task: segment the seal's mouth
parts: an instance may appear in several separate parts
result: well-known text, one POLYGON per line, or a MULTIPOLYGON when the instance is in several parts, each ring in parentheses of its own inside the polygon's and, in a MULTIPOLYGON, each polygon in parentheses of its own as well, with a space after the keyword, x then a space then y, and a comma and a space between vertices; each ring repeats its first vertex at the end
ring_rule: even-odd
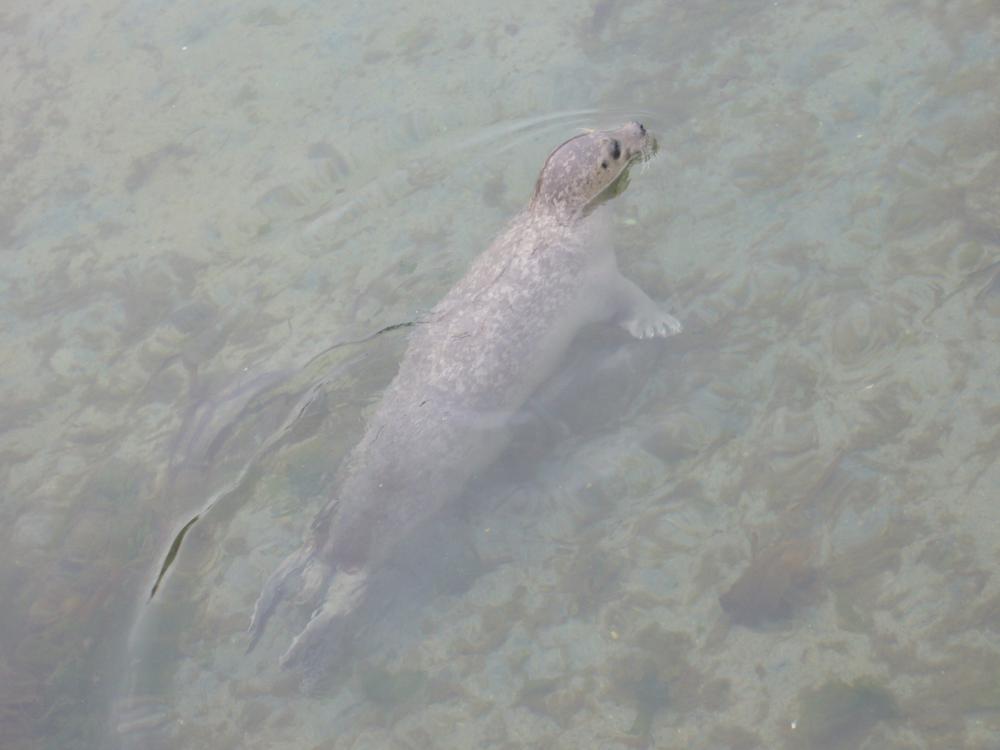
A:
POLYGON ((633 156, 631 161, 638 161, 641 163, 646 163, 652 160, 658 152, 659 148, 656 138, 650 134, 647 134, 645 139, 637 153, 633 156))

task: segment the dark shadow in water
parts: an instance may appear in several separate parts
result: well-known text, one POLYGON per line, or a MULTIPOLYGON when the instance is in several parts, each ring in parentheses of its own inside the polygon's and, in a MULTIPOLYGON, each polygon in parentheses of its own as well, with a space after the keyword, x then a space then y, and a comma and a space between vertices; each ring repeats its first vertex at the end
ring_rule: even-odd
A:
POLYGON ((174 538, 161 567, 158 575, 150 592, 149 598, 153 599, 166 572, 176 557, 182 543, 184 537, 193 524, 199 519, 200 515, 196 515, 185 524, 174 538))

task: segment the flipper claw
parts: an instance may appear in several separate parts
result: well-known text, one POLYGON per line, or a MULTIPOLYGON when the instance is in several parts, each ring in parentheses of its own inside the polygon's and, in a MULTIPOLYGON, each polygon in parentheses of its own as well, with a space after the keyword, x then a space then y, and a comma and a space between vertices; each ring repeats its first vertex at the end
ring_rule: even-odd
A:
POLYGON ((346 571, 338 571, 326 592, 326 598, 323 604, 316 610, 303 630, 292 642, 280 660, 280 665, 285 668, 312 656, 319 645, 329 641, 331 626, 353 612, 363 597, 367 584, 367 573, 363 571, 350 572, 346 571))

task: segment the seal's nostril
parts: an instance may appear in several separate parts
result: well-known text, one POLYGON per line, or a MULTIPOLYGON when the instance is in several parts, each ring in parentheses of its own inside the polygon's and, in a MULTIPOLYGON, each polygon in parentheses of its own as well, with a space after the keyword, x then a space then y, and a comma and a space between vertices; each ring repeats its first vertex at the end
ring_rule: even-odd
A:
POLYGON ((641 135, 645 135, 646 131, 645 127, 641 123, 637 123, 639 130, 641 135))

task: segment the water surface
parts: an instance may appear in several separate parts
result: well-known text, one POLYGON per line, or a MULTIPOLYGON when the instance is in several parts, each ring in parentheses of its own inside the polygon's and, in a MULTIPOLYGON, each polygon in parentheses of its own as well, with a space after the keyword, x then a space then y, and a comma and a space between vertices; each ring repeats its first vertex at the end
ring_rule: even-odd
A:
POLYGON ((711 2, 400 6, 389 3, 14 3, 0 13, 0 248, 0 598, 0 744, 5 748, 699 748, 994 747, 1000 734, 1000 583, 997 575, 1000 418, 1000 10, 992 0, 936 2, 711 2), (685 334, 664 342, 634 342, 613 330, 586 331, 519 431, 509 453, 409 552, 413 564, 386 579, 384 601, 347 657, 312 679, 278 669, 276 660, 307 614, 286 607, 248 658, 245 629, 260 585, 335 488, 336 461, 351 447, 405 347, 405 328, 331 350, 426 311, 527 199, 545 154, 574 133, 636 117, 660 137, 660 155, 615 203, 620 266, 685 322, 685 334), (177 533, 195 516, 153 601, 149 591, 177 533))

